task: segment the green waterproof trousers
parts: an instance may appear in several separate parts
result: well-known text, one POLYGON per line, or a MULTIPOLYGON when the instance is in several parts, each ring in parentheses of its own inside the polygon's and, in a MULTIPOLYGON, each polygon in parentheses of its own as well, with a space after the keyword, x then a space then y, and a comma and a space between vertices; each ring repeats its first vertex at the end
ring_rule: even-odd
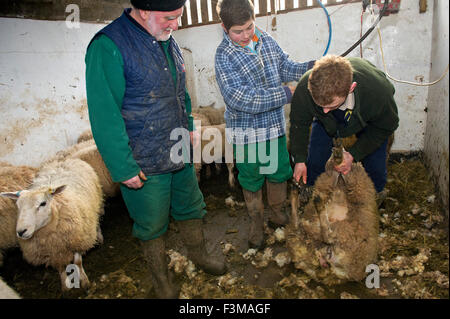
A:
POLYGON ((194 168, 192 164, 186 164, 184 169, 175 172, 163 174, 147 176, 147 181, 143 181, 145 185, 139 189, 130 189, 121 183, 121 190, 123 198, 129 213, 134 222, 132 232, 133 236, 145 241, 157 238, 164 234, 167 230, 169 223, 169 216, 181 221, 191 219, 197 219, 202 218, 206 214, 204 198, 199 188, 194 168))
POLYGON ((239 182, 244 189, 255 192, 262 188, 266 178, 269 182, 276 183, 281 183, 290 179, 293 174, 289 159, 289 154, 287 150, 286 136, 285 135, 278 138, 268 141, 242 145, 233 145, 234 156, 236 160, 236 166, 239 172, 238 177, 239 182))

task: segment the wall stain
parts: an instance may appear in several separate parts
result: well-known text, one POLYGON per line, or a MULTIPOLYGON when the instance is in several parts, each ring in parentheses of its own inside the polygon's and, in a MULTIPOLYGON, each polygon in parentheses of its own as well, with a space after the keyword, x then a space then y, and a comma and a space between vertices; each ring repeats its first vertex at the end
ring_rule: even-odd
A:
MULTIPOLYGON (((79 114, 80 120, 84 120, 88 118, 87 114, 87 101, 85 98, 75 104, 60 103, 49 99, 42 99, 36 98, 33 103, 27 102, 23 102, 17 105, 27 111, 30 110, 37 112, 37 115, 16 119, 9 122, 10 125, 0 131, 0 158, 15 151, 16 148, 24 145, 27 139, 30 134, 36 134, 35 128, 36 129, 48 130, 44 126, 52 126, 52 122, 56 120, 57 116, 64 115, 68 113, 74 113, 79 114)), ((49 140, 55 140, 56 137, 49 135, 49 140)))

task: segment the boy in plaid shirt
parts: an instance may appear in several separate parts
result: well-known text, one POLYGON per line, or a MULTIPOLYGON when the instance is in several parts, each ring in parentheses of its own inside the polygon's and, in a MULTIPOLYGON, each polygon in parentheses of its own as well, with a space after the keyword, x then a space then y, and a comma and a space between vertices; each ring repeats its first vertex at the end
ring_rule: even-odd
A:
POLYGON ((255 26, 255 15, 252 3, 248 0, 218 0, 217 11, 221 19, 224 32, 223 40, 216 50, 215 61, 216 79, 226 105, 225 117, 228 141, 234 145, 233 150, 239 172, 238 179, 241 184, 250 219, 249 246, 259 248, 263 245, 264 211, 262 196, 262 188, 266 180, 268 202, 270 209, 269 223, 275 227, 284 225, 289 221, 283 209, 287 193, 287 180, 291 178, 293 173, 290 165, 286 142, 286 127, 283 106, 290 102, 295 87, 282 85, 283 82, 297 81, 309 69, 313 66, 314 61, 300 63, 292 61, 271 36, 255 26))

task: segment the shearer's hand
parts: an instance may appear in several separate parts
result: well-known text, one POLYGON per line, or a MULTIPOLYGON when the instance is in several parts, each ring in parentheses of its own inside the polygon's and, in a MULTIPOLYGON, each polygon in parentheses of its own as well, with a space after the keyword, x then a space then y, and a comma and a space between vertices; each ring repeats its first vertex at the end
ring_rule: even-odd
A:
POLYGON ((305 163, 296 163, 294 169, 293 177, 296 182, 298 183, 300 179, 301 177, 303 182, 306 186, 307 178, 307 168, 305 163))
POLYGON ((288 86, 293 96, 294 92, 295 94, 296 86, 290 85, 289 85, 288 86))
POLYGON ((345 151, 343 151, 343 160, 341 164, 337 166, 335 166, 335 170, 345 175, 350 172, 353 161, 353 157, 349 152, 345 151))
POLYGON ((145 175, 141 170, 139 173, 139 174, 128 180, 123 182, 121 182, 129 188, 136 189, 142 188, 141 187, 145 184, 143 184, 142 180, 146 181, 147 179, 145 175))

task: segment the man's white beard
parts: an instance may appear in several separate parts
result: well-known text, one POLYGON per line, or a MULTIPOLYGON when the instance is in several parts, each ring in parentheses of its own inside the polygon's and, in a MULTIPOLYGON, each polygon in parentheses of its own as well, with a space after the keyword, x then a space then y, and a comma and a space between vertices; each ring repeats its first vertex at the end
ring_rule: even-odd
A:
POLYGON ((172 29, 171 32, 167 34, 166 33, 162 33, 161 35, 156 38, 159 41, 167 41, 170 37, 172 33, 172 29))

